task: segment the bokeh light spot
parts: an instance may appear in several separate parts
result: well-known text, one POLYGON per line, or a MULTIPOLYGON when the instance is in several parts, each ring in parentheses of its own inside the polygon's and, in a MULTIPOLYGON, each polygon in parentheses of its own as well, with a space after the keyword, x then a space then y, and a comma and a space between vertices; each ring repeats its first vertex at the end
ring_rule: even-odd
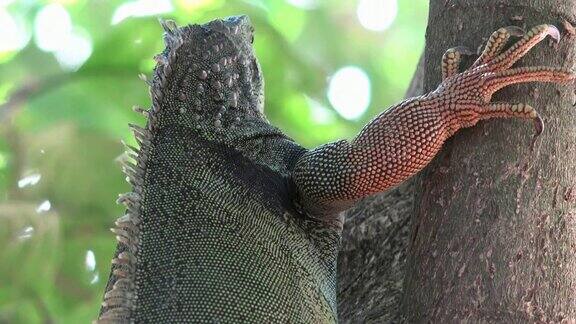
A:
POLYGON ((98 283, 99 281, 99 274, 97 271, 95 274, 94 272, 91 281, 90 279, 90 284, 92 285, 98 283))
POLYGON ((15 18, 3 8, 0 6, 0 53, 5 52, 14 51, 18 50, 22 48, 28 43, 29 37, 24 27, 18 24, 15 18))
POLYGON ((26 240, 32 237, 34 233, 34 227, 30 226, 28 226, 23 229, 17 234, 18 239, 22 241, 26 240))
POLYGON ((286 0, 288 3, 294 6, 299 8, 308 10, 315 9, 318 5, 317 1, 315 0, 286 0))
POLYGON ((36 212, 39 213, 41 213, 49 211, 51 208, 51 204, 49 200, 45 200, 36 208, 36 212))
POLYGON ((41 174, 35 173, 33 173, 18 180, 18 187, 20 188, 24 188, 24 187, 36 185, 40 180, 41 178, 41 174))
POLYGON ((36 17, 34 27, 36 44, 42 50, 53 53, 61 67, 66 70, 77 70, 90 56, 92 52, 92 43, 88 33, 73 27, 71 19, 69 14, 64 7, 59 4, 50 4, 42 8, 36 17))
POLYGON ((54 53, 57 60, 62 67, 67 70, 76 70, 89 58, 92 53, 92 43, 90 38, 86 32, 74 31, 67 36, 62 47, 58 48, 54 53))
POLYGON ((114 12, 112 17, 111 24, 113 25, 117 24, 126 19, 130 17, 141 17, 167 13, 173 11, 173 6, 170 0, 138 0, 124 3, 117 8, 114 12))
POLYGON ((328 99, 336 111, 344 118, 350 120, 356 119, 362 115, 368 108, 371 98, 371 94, 370 81, 367 74, 360 68, 353 66, 348 66, 340 69, 331 77, 328 92, 328 99))
POLYGON ((35 18, 34 24, 35 42, 40 49, 44 51, 51 52, 56 51, 64 45, 72 30, 72 25, 70 16, 66 9, 61 4, 51 4, 43 7, 37 14, 35 18))
POLYGON ((85 262, 86 270, 91 272, 95 270, 96 264, 96 260, 94 252, 91 250, 87 250, 85 257, 85 262))
POLYGON ((388 29, 394 21, 397 15, 398 9, 397 0, 360 0, 357 9, 357 16, 362 26, 367 29, 375 31, 382 31, 388 29))
POLYGON ((0 6, 8 6, 10 4, 14 2, 14 0, 0 0, 0 6))

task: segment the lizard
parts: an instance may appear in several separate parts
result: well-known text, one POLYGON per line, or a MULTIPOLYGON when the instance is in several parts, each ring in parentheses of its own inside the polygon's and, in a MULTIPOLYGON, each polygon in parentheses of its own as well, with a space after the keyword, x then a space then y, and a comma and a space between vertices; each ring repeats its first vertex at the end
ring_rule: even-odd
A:
POLYGON ((161 21, 166 49, 155 57, 157 64, 148 83, 152 103, 150 109, 134 108, 148 118, 145 126, 130 125, 140 147, 126 146, 132 161, 125 161, 123 167, 133 191, 119 196, 118 202, 125 205, 127 212, 116 221, 115 233, 118 243, 97 323, 191 322, 196 323, 276 322, 337 323, 336 294, 336 261, 344 219, 343 212, 361 198, 383 191, 409 178, 425 167, 440 150, 444 142, 460 129, 473 126, 481 120, 496 118, 520 118, 533 121, 537 136, 543 131, 543 123, 536 109, 525 103, 491 102, 492 94, 508 85, 533 81, 560 83, 572 82, 576 77, 570 69, 550 67, 511 67, 530 50, 548 36, 559 42, 561 33, 552 25, 539 25, 526 32, 514 27, 501 28, 492 34, 479 58, 467 69, 460 71, 459 67, 466 50, 460 47, 449 49, 441 59, 443 80, 434 91, 399 103, 384 111, 365 126, 354 139, 332 142, 307 151, 269 123, 264 114, 264 82, 259 64, 253 52, 254 30, 247 16, 236 16, 178 28, 173 21, 161 21), (520 39, 508 47, 512 35, 520 39))

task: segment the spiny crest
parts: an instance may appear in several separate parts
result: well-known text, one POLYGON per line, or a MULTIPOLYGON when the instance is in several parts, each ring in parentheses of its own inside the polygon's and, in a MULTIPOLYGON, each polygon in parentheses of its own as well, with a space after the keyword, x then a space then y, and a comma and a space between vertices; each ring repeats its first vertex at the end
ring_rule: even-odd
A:
MULTIPOLYGON (((115 223, 116 227, 111 229, 119 243, 118 253, 116 257, 112 259, 112 277, 108 289, 104 296, 104 300, 102 304, 103 310, 100 318, 95 322, 100 323, 118 322, 129 321, 132 312, 135 305, 135 285, 136 257, 139 247, 140 202, 142 197, 135 191, 120 195, 117 202, 126 206, 127 210, 124 216, 120 217, 115 223)), ((130 164, 130 167, 125 167, 124 169, 132 184, 135 188, 141 186, 142 182, 142 175, 133 170, 138 169, 138 164, 130 164)))
MULTIPOLYGON (((122 161, 122 169, 132 187, 132 191, 119 196, 117 203, 122 204, 127 208, 124 215, 115 221, 115 226, 111 230, 116 236, 118 243, 117 255, 112 261, 112 274, 103 300, 101 313, 96 323, 108 323, 129 322, 135 306, 135 290, 136 258, 139 248, 139 242, 141 211, 141 202, 143 198, 143 184, 148 152, 151 148, 152 129, 154 129, 157 120, 155 115, 158 111, 157 102, 153 102, 153 107, 149 110, 134 105, 133 110, 148 118, 148 124, 144 127, 132 124, 128 124, 139 144, 139 148, 123 143, 127 150, 127 155, 136 162, 122 161)), ((142 73, 139 77, 153 89, 155 85, 142 73)))
MULTIPOLYGON (((96 323, 107 323, 128 321, 135 306, 135 291, 136 259, 139 249, 139 244, 141 205, 143 198, 143 184, 148 152, 151 148, 151 141, 152 135, 150 130, 155 128, 151 118, 145 128, 133 124, 129 124, 141 148, 136 148, 123 142, 127 150, 127 155, 136 162, 126 160, 122 162, 122 170, 126 174, 127 180, 133 187, 133 191, 119 195, 117 203, 122 204, 127 208, 124 215, 115 221, 115 226, 111 230, 116 236, 118 243, 118 253, 112 261, 112 274, 102 305, 102 313, 96 323)), ((134 111, 141 112, 146 111, 145 116, 152 117, 154 110, 149 111, 138 107, 134 111)))
POLYGON ((174 21, 172 20, 165 20, 161 18, 160 17, 159 21, 167 36, 172 36, 176 35, 179 32, 178 27, 174 21))

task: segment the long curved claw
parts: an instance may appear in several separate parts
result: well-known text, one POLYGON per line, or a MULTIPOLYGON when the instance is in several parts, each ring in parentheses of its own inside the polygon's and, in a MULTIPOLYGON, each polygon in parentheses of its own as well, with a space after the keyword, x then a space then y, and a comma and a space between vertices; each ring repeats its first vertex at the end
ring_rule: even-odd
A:
POLYGON ((548 36, 551 36, 556 42, 560 42, 560 32, 554 25, 540 25, 533 28, 524 35, 524 37, 504 52, 495 57, 490 64, 491 71, 498 71, 508 69, 536 45, 548 36))
POLYGON ((445 53, 442 58, 442 74, 443 80, 452 76, 459 72, 459 66, 463 55, 472 55, 473 53, 468 48, 463 46, 458 47, 450 48, 445 53))
POLYGON ((480 56, 474 63, 470 68, 474 68, 483 64, 487 63, 500 53, 504 47, 511 36, 515 36, 519 37, 524 35, 525 31, 519 27, 513 26, 507 26, 499 29, 492 34, 488 40, 483 52, 480 56))
POLYGON ((531 82, 544 82, 565 83, 570 82, 576 79, 576 75, 570 69, 540 66, 534 67, 521 67, 498 72, 493 74, 487 78, 485 85, 487 92, 487 100, 491 97, 493 93, 505 87, 513 84, 531 82))

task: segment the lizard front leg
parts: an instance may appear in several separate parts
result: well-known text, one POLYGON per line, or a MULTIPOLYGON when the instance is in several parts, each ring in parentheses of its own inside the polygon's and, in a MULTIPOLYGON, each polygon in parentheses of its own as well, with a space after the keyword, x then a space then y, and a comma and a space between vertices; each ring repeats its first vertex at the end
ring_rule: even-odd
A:
POLYGON ((458 73, 461 52, 458 48, 449 50, 444 56, 442 62, 444 80, 436 90, 420 97, 408 99, 382 113, 373 120, 350 142, 345 140, 321 146, 304 154, 297 163, 293 172, 293 181, 297 189, 299 203, 312 215, 318 216, 332 214, 347 208, 360 198, 383 191, 407 179, 427 165, 438 152, 446 139, 462 128, 472 126, 483 119, 516 117, 534 120, 537 134, 542 131, 542 121, 535 109, 528 105, 519 103, 490 103, 492 95, 501 88, 517 83, 535 81, 561 83, 572 81, 576 77, 572 71, 563 68, 541 67, 528 67, 509 69, 512 65, 548 35, 558 41, 560 36, 555 26, 541 25, 533 28, 507 50, 502 51, 510 35, 519 36, 521 31, 515 28, 502 28, 493 34, 479 59, 466 71, 458 73))

